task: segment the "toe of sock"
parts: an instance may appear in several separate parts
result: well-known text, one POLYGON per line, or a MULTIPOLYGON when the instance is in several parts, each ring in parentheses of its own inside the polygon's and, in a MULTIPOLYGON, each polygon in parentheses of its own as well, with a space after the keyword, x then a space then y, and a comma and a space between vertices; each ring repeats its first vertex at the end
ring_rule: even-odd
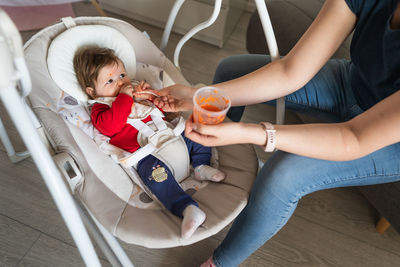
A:
POLYGON ((216 182, 220 182, 220 181, 224 180, 225 176, 226 175, 222 172, 221 172, 214 174, 212 177, 212 181, 216 182))

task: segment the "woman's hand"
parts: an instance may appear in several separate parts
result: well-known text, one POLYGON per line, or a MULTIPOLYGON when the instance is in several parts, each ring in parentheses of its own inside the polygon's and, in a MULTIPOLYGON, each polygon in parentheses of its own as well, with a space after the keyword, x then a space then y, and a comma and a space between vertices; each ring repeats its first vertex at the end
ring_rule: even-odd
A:
POLYGON ((181 111, 177 108, 176 103, 177 101, 173 98, 171 96, 167 95, 168 96, 159 96, 154 99, 153 102, 157 107, 161 109, 165 112, 176 112, 181 111))
POLYGON ((190 116, 186 122, 185 135, 188 138, 196 142, 206 146, 221 146, 225 145, 247 143, 251 143, 259 145, 264 145, 266 142, 266 134, 262 126, 257 124, 241 123, 227 122, 216 125, 206 125, 193 122, 193 116, 190 116))
POLYGON ((157 91, 160 97, 154 99, 154 104, 166 111, 173 112, 180 111, 184 111, 191 110, 193 106, 192 99, 194 92, 198 89, 179 84, 177 84, 162 89, 157 91))

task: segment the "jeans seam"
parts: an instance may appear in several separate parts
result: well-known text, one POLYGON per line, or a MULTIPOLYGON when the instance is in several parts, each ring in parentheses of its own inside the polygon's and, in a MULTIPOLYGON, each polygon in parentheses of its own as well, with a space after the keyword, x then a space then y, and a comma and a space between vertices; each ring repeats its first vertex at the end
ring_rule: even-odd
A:
POLYGON ((282 227, 284 221, 288 221, 286 219, 288 215, 291 208, 297 203, 298 203, 299 198, 298 197, 296 201, 294 201, 290 200, 290 204, 288 205, 286 205, 286 209, 284 213, 281 217, 281 221, 277 224, 275 229, 271 236, 274 236, 282 227))
POLYGON ((400 176, 399 172, 398 174, 392 174, 388 175, 384 174, 374 175, 370 175, 358 176, 351 178, 344 178, 333 180, 329 182, 325 183, 320 183, 312 185, 309 186, 301 191, 303 194, 300 195, 300 197, 307 195, 310 191, 310 189, 313 189, 321 187, 323 185, 331 185, 339 182, 346 181, 352 181, 360 179, 362 179, 375 176, 376 177, 391 177, 400 176))

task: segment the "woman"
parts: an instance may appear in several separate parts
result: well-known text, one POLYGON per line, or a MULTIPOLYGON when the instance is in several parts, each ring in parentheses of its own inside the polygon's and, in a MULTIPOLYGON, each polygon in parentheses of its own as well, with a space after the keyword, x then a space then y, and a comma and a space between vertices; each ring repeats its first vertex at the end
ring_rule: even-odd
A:
MULTIPOLYGON (((285 96, 286 106, 292 109, 317 115, 331 123, 296 125, 262 125, 239 123, 224 123, 216 126, 195 124, 190 118, 187 123, 186 136, 196 142, 209 146, 243 143, 251 143, 263 146, 269 151, 279 149, 265 164, 256 179, 247 206, 236 219, 225 239, 203 266, 237 266, 279 231, 292 215, 301 197, 315 191, 334 187, 367 185, 399 181, 400 137, 400 0, 326 0, 317 18, 291 51, 283 58, 268 64, 269 58, 264 56, 248 55, 228 58, 219 65, 215 77, 215 86, 224 90, 230 97, 234 106, 240 106, 269 101, 285 96), (351 48, 351 60, 328 60, 343 41, 354 30, 351 48)), ((177 108, 189 108, 188 100, 195 89, 177 85, 164 89, 161 94, 175 97, 177 108)), ((234 121, 240 119, 241 112, 232 113, 234 121)))

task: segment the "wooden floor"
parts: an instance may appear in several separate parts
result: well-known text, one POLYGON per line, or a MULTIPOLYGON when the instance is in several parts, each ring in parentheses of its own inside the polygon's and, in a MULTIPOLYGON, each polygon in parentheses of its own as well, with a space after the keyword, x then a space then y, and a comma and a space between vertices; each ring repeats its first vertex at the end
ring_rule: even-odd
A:
MULTIPOLYGON (((355 188, 343 188, 314 193, 302 199, 293 216, 285 227, 273 238, 244 262, 242 266, 400 266, 400 235, 392 229, 381 235, 375 232, 374 225, 379 215, 355 188)), ((14 165, 10 162, 2 145, 0 151, 0 266, 84 266, 83 261, 49 194, 31 158, 14 165)), ((210 83, 218 61, 229 55, 245 53, 245 29, 250 15, 246 13, 222 50, 199 41, 190 41, 183 49, 180 63, 184 76, 192 83, 210 83)), ((211 254, 225 236, 227 227, 223 231, 205 240, 189 246, 166 249, 148 249, 138 246, 122 244, 135 266, 153 267, 162 266, 197 266, 211 254)), ((245 120, 250 121, 266 120, 271 117, 272 110, 262 105, 257 105, 246 108, 245 120)), ((151 36, 154 43, 160 44, 162 30, 135 21, 127 20, 140 30, 145 30, 151 36)), ((24 149, 15 129, 1 106, 0 114, 13 141, 18 149, 24 149)), ((88 3, 75 3, 74 8, 77 15, 97 15, 95 9, 88 3)), ((177 42, 179 36, 173 34, 166 54, 171 58, 174 46, 177 42)), ((25 42, 35 32, 22 33, 25 42)), ((105 267, 109 265, 104 256, 100 255, 105 267)), ((264 160, 269 156, 258 151, 264 160)), ((289 121, 296 119, 292 116, 289 121)))

